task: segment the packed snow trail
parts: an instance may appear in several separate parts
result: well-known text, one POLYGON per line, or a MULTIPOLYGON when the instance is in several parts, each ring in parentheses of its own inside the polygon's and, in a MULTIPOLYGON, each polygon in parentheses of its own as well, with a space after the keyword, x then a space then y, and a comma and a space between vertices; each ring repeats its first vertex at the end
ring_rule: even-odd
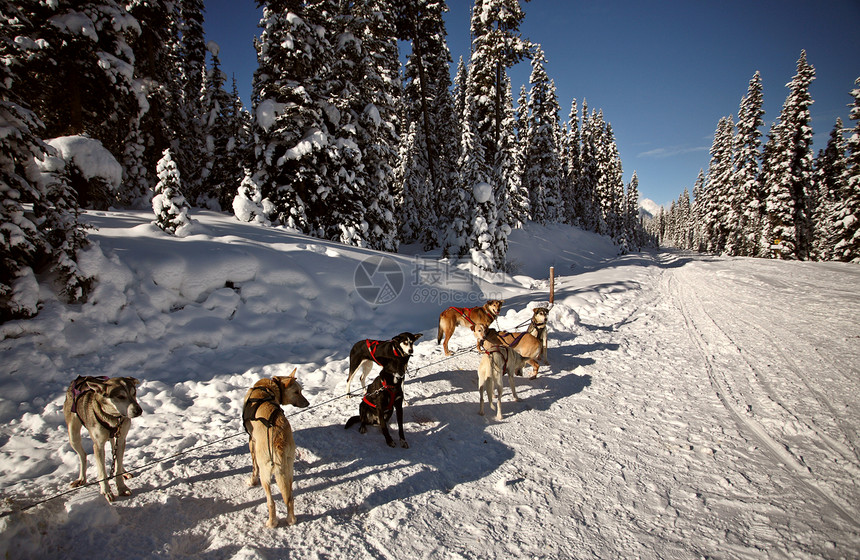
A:
MULTIPOLYGON (((465 352, 447 360, 435 342, 438 308, 380 309, 372 318, 381 331, 400 332, 405 318, 422 331, 406 384, 405 429, 410 449, 388 448, 378 431, 343 430, 345 420, 356 413, 360 398, 345 399, 347 351, 357 332, 302 341, 292 332, 283 349, 229 346, 229 336, 202 345, 179 362, 158 358, 151 370, 139 357, 158 345, 143 337, 110 347, 110 354, 51 354, 49 337, 16 340, 36 364, 31 372, 8 339, 0 349, 33 378, 49 363, 78 374, 96 374, 101 364, 142 364, 140 400, 145 412, 132 426, 126 460, 129 469, 188 450, 143 472, 129 482, 135 495, 108 505, 94 487, 1 520, 0 551, 10 557, 235 558, 668 558, 856 558, 860 549, 858 436, 860 269, 854 265, 762 261, 664 252, 627 255, 570 275, 557 265, 556 301, 550 316, 550 362, 536 379, 517 378, 518 403, 505 388, 503 421, 477 415, 476 354, 465 352), (195 452, 197 446, 240 432, 241 396, 260 377, 289 373, 295 365, 312 407, 289 417, 298 447, 295 489, 297 525, 268 531, 263 490, 246 486, 251 464, 242 436, 195 452), (252 366, 229 371, 246 355, 252 366)), ((60 393, 22 403, 25 412, 7 423, 0 439, 4 495, 20 504, 66 489, 77 468, 62 425, 60 393), (38 472, 22 477, 22 464, 34 464, 38 472)), ((507 290, 499 328, 510 328, 529 320, 531 306, 546 299, 546 283, 533 278, 507 290)), ((147 314, 138 295, 129 298, 151 334, 174 333, 170 318, 203 314, 191 303, 170 315, 147 314)), ((324 243, 297 264, 322 263, 346 276, 356 265, 324 243)), ((334 292, 317 281, 320 331, 337 322, 334 292)), ((204 322, 184 321, 200 331, 182 336, 207 343, 215 338, 204 322)), ((474 344, 472 333, 458 328, 450 347, 464 349, 474 344)), ((240 305, 230 321, 253 318, 240 305)), ((195 252, 211 249, 201 241, 195 252)), ((253 297, 267 296, 256 286, 253 297)))

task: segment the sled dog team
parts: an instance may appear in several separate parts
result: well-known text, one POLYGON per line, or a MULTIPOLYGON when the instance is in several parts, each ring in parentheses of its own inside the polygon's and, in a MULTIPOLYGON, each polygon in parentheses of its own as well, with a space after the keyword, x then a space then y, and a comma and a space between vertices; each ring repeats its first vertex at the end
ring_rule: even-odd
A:
MULTIPOLYGON (((81 438, 81 428, 86 427, 91 437, 101 492, 110 503, 115 497, 109 485, 105 464, 105 444, 110 441, 114 457, 112 474, 118 495, 127 496, 132 493, 124 481, 132 476, 123 469, 123 454, 132 419, 143 414, 136 395, 137 379, 129 377, 79 377, 68 387, 63 409, 71 446, 80 459, 79 475, 70 487, 86 485, 86 457, 81 438)), ((271 479, 275 479, 288 509, 287 525, 296 523, 292 487, 296 446, 290 425, 281 407, 287 405, 303 408, 309 405, 296 378, 295 368, 291 375, 260 379, 247 392, 244 399, 243 425, 249 436, 249 446, 252 462, 251 486, 262 484, 268 507, 267 527, 276 527, 278 523, 275 504, 271 492, 271 479)), ((444 355, 451 356, 448 343, 457 326, 468 326, 474 333, 481 356, 478 368, 479 414, 484 415, 484 391, 498 421, 502 419, 501 402, 504 374, 508 375, 513 398, 518 401, 513 377, 520 374, 525 364, 533 367, 532 379, 538 375, 538 358, 547 363, 546 349, 548 308, 536 307, 528 331, 517 333, 495 330, 489 326, 498 317, 503 300, 489 300, 483 306, 471 308, 450 307, 440 314, 437 343, 443 341, 444 355), (497 392, 497 401, 493 402, 493 391, 497 392)), ((396 414, 400 447, 408 448, 403 429, 403 383, 415 341, 423 335, 404 332, 387 341, 363 340, 355 343, 350 352, 347 393, 356 372, 360 370, 360 380, 365 393, 359 405, 359 415, 349 418, 344 428, 360 423, 359 432, 365 434, 367 425, 378 425, 388 446, 396 447, 387 427, 392 414, 396 414), (367 387, 365 382, 374 364, 382 368, 377 378, 367 387)))

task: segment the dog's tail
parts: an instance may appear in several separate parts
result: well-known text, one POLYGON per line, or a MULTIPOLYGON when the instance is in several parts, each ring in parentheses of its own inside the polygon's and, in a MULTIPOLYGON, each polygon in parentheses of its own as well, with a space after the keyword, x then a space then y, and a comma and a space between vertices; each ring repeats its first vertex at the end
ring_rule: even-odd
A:
POLYGON ((345 425, 345 429, 348 429, 353 425, 359 422, 360 420, 360 416, 354 416, 350 418, 349 418, 345 425))
POLYGON ((437 329, 437 345, 440 343, 443 337, 442 318, 441 314, 440 317, 439 323, 437 329))

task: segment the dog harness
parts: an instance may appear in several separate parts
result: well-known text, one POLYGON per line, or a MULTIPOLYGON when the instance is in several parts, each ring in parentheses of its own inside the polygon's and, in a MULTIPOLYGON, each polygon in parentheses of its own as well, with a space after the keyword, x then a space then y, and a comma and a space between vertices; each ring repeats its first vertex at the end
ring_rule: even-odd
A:
POLYGON ((250 436, 252 432, 252 422, 256 421, 261 423, 268 429, 273 427, 276 418, 281 409, 276 396, 268 387, 255 387, 254 390, 266 393, 266 396, 256 397, 250 397, 245 403, 243 411, 243 424, 246 431, 250 436), (256 415, 259 408, 264 402, 271 402, 275 404, 274 409, 268 418, 258 417, 256 415))
POLYGON ((388 406, 383 410, 387 412, 393 408, 396 395, 394 388, 387 383, 383 378, 382 381, 382 387, 374 393, 370 393, 366 394, 363 398, 363 402, 373 408, 377 408, 376 404, 373 403, 369 398, 370 395, 375 394, 384 390, 388 393, 390 398, 388 406))
POLYGON ((501 352, 502 346, 496 345, 492 346, 490 350, 485 350, 483 346, 484 340, 480 341, 481 352, 485 354, 490 355, 494 353, 503 354, 503 361, 502 376, 507 372, 507 367, 509 353, 505 352, 506 353, 501 352))
POLYGON ((475 323, 470 317, 473 308, 465 308, 451 307, 449 308, 455 311, 468 321, 471 325, 475 326, 475 323))
MULTIPOLYGON (((366 339, 366 344, 371 357, 375 363, 381 366, 383 365, 376 359, 375 354, 379 345, 382 341, 366 339)), ((396 345, 392 345, 392 351, 396 357, 402 357, 397 353, 396 345)), ((385 342, 391 342, 390 340, 385 342)))
MULTIPOLYGON (((474 308, 468 308, 448 307, 457 312, 473 326, 476 324, 470 317, 472 312, 474 308)), ((494 321, 497 317, 497 315, 495 315, 491 312, 485 309, 488 315, 493 318, 494 321)))
POLYGON ((512 333, 506 333, 503 335, 500 334, 500 337, 506 346, 511 347, 516 346, 527 332, 523 332, 515 337, 513 341, 509 343, 502 338, 505 336, 513 336, 512 333))
MULTIPOLYGON (((95 391, 87 385, 91 382, 105 384, 110 378, 106 376, 78 376, 74 381, 71 388, 72 398, 71 412, 75 413, 78 417, 83 425, 86 425, 84 420, 78 412, 76 407, 81 396, 95 391)), ((101 426, 107 430, 111 439, 116 437, 122 424, 122 416, 116 416, 105 414, 108 418, 114 418, 118 419, 117 425, 113 426, 106 422, 99 413, 95 413, 94 416, 101 426)))

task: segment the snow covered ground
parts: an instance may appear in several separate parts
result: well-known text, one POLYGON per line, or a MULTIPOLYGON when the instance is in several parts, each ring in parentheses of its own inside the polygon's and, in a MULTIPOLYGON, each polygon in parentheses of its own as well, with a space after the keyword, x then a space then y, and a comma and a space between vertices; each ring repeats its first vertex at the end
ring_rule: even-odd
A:
MULTIPOLYGON (((76 473, 77 459, 68 444, 62 413, 64 389, 76 375, 132 375, 142 380, 138 396, 145 413, 133 422, 126 457, 134 495, 109 505, 92 486, 0 518, 0 555, 10 558, 431 558, 860 558, 860 269, 856 265, 717 258, 669 251, 617 256, 607 240, 572 229, 531 227, 513 234, 510 255, 518 274, 481 279, 431 256, 383 255, 201 212, 189 238, 169 238, 151 225, 148 212, 90 213, 99 247, 90 251, 84 265, 101 280, 89 304, 72 308, 49 300, 37 319, 0 325, 0 483, 3 512, 17 510, 65 491, 76 473), (530 308, 546 302, 548 266, 556 266, 556 301, 550 315, 550 362, 536 380, 516 378, 520 402, 512 402, 506 388, 502 422, 477 415, 476 354, 466 352, 445 360, 435 341, 438 313, 449 305, 470 305, 494 296, 506 299, 499 325, 510 329, 530 319, 530 308), (296 526, 266 530, 264 492, 245 486, 251 464, 240 420, 243 393, 260 377, 289 373, 295 366, 311 407, 289 417, 297 440, 296 526), (348 349, 357 339, 389 337, 405 330, 424 333, 410 364, 405 414, 408 449, 388 448, 378 431, 343 430, 344 421, 357 411, 359 398, 344 398, 348 349)), ((475 340, 463 329, 452 339, 452 348, 466 348, 475 340)))

